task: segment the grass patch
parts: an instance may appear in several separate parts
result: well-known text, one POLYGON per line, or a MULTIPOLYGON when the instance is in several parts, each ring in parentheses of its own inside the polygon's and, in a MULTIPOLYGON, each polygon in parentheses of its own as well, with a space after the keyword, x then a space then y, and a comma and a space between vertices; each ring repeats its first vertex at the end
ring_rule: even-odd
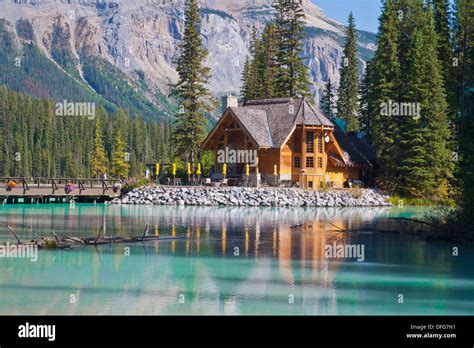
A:
POLYGON ((388 200, 392 205, 397 206, 401 204, 405 206, 442 206, 455 207, 457 203, 452 199, 436 200, 428 198, 406 197, 395 196, 391 196, 388 200))

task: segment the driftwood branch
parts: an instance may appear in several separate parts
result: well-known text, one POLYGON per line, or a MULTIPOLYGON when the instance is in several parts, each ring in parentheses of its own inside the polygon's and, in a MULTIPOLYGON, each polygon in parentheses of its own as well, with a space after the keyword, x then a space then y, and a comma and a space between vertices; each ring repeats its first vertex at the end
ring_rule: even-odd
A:
POLYGON ((98 241, 101 235, 103 230, 103 226, 101 226, 99 233, 93 244, 97 244, 98 241))
POLYGON ((80 244, 84 244, 86 243, 83 239, 76 237, 71 237, 63 235, 61 235, 61 237, 72 242, 80 244))
POLYGON ((328 221, 326 221, 326 222, 337 229, 341 232, 345 232, 345 230, 335 225, 328 221))
POLYGON ((414 222, 422 224, 427 224, 425 225, 433 226, 433 224, 426 221, 416 219, 406 218, 400 217, 402 218, 392 218, 395 220, 402 220, 414 222))
POLYGON ((8 226, 8 229, 13 235, 17 241, 18 244, 22 244, 21 241, 16 234, 12 225, 10 223, 8 226))
MULTIPOLYGON (((189 237, 183 236, 174 237, 170 236, 168 237, 148 236, 147 233, 149 228, 147 224, 143 234, 139 236, 125 237, 118 236, 116 237, 100 237, 103 233, 103 227, 100 229, 98 237, 77 237, 62 235, 62 234, 58 236, 54 231, 51 232, 52 237, 38 239, 37 233, 35 233, 36 240, 25 244, 30 245, 38 245, 39 248, 44 249, 69 249, 91 245, 98 246, 96 245, 128 243, 136 243, 155 240, 156 241, 163 241, 182 240, 189 239, 189 237)), ((22 243, 14 231, 12 226, 8 226, 11 232, 19 243, 22 243)))
POLYGON ((56 241, 59 247, 61 244, 61 243, 58 237, 54 231, 52 231, 52 233, 54 237, 54 238, 56 241))
POLYGON ((140 240, 144 241, 146 234, 147 236, 148 230, 148 224, 146 224, 142 237, 142 239, 140 240))
POLYGON ((298 224, 300 225, 296 225, 290 226, 290 230, 291 229, 299 228, 304 226, 304 224, 298 224))

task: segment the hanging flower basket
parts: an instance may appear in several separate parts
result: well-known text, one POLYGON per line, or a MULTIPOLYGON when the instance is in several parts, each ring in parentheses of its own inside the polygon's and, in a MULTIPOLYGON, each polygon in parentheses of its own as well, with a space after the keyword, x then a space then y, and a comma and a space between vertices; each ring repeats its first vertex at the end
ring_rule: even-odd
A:
POLYGON ((17 186, 17 183, 14 181, 10 180, 9 182, 8 180, 7 187, 7 191, 10 191, 17 186))
POLYGON ((65 190, 66 194, 70 194, 74 189, 74 185, 72 183, 68 183, 67 185, 66 183, 65 190))

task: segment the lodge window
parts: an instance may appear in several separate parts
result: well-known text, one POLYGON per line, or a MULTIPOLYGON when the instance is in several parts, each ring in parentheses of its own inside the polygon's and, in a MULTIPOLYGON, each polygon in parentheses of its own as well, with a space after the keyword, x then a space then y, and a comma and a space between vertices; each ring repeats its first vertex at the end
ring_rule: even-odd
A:
POLYGON ((311 188, 312 190, 313 186, 313 181, 308 181, 308 188, 311 188))
POLYGON ((319 133, 318 138, 318 153, 322 154, 323 152, 323 140, 322 133, 323 132, 319 133))
POLYGON ((314 168, 314 157, 309 156, 307 157, 306 158, 306 167, 309 168, 314 168))
POLYGON ((301 168, 301 157, 297 156, 295 156, 293 160, 294 161, 293 163, 293 167, 296 168, 301 168))
POLYGON ((294 148, 295 148, 294 152, 299 153, 301 153, 301 139, 300 135, 295 132, 294 144, 294 148))
POLYGON ((324 158, 320 157, 318 159, 318 168, 323 168, 323 159, 324 158))
POLYGON ((314 153, 314 132, 311 131, 306 133, 306 152, 309 153, 314 153))

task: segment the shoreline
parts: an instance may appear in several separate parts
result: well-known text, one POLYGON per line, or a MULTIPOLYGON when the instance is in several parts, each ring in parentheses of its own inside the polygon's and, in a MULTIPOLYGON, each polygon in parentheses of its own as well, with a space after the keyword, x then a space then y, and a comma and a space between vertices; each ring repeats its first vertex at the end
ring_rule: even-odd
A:
POLYGON ((287 188, 264 188, 242 187, 208 187, 201 186, 191 187, 143 186, 134 189, 120 198, 113 199, 109 203, 114 204, 137 205, 167 205, 190 206, 232 206, 265 207, 389 207, 394 206, 388 201, 390 197, 372 189, 363 189, 351 191, 329 191, 325 192, 287 188))

